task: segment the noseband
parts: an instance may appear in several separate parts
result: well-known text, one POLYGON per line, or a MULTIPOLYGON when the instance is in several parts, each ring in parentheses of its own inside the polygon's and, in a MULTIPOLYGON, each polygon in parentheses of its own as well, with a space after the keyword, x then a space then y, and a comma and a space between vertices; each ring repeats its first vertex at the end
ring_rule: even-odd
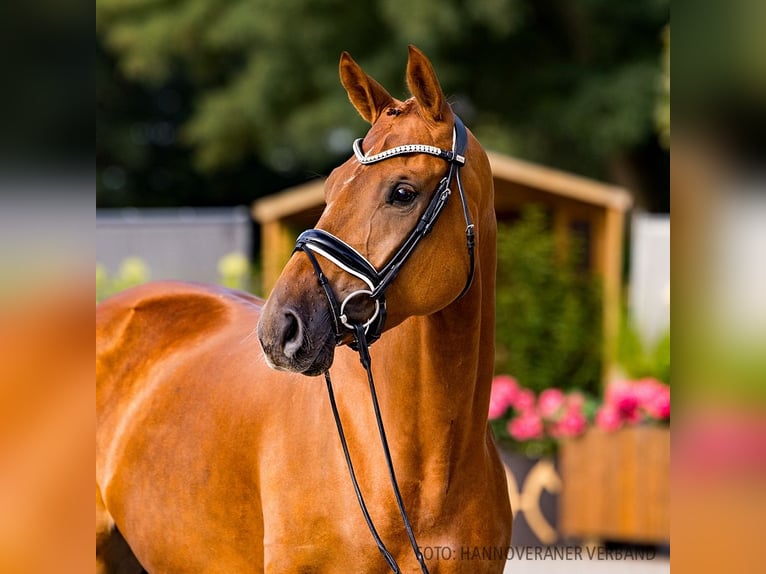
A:
POLYGON ((467 131, 461 120, 456 115, 453 131, 453 148, 449 151, 429 145, 413 144, 398 146, 370 156, 363 153, 361 147, 362 138, 354 141, 353 148, 357 161, 364 165, 377 163, 396 156, 416 154, 429 154, 445 160, 449 166, 447 174, 441 179, 431 200, 418 222, 388 262, 379 271, 370 261, 348 244, 329 232, 319 229, 307 229, 297 239, 295 250, 304 252, 310 260, 330 306, 337 344, 341 345, 344 334, 349 330, 356 336, 355 329, 345 312, 348 302, 356 297, 367 296, 374 302, 373 315, 363 323, 366 342, 369 346, 380 337, 386 321, 386 305, 385 292, 422 239, 429 234, 451 195, 450 183, 454 178, 462 206, 466 225, 465 234, 470 263, 468 277, 458 299, 466 293, 472 284, 475 264, 474 259, 475 234, 460 176, 460 169, 465 163, 465 152, 467 145, 467 131), (363 281, 367 287, 348 294, 340 305, 315 255, 320 255, 344 271, 363 281))
MULTIPOLYGON (((470 265, 467 280, 457 299, 461 298, 472 286, 475 267, 475 234, 460 176, 460 169, 465 163, 465 153, 467 145, 467 131, 461 120, 455 115, 452 150, 448 151, 430 145, 410 144, 395 147, 370 156, 363 153, 361 147, 362 138, 352 144, 356 159, 363 165, 373 164, 396 156, 425 153, 444 159, 449 165, 447 173, 440 181, 430 202, 415 227, 387 263, 379 270, 366 258, 345 242, 329 232, 319 229, 306 230, 298 237, 294 251, 301 251, 307 255, 328 301, 334 325, 336 344, 340 345, 346 331, 351 331, 354 341, 350 346, 359 353, 360 360, 366 371, 376 420, 394 494, 411 546, 423 573, 429 573, 405 509, 396 477, 380 410, 371 369, 369 346, 381 336, 386 321, 386 307, 385 292, 422 239, 431 231, 451 194, 450 184, 454 177, 462 205, 466 226, 465 233, 470 265), (364 282, 367 288, 353 291, 339 304, 330 284, 316 257, 317 253, 343 270, 364 282), (345 313, 348 302, 362 296, 370 297, 374 304, 373 315, 365 321, 353 323, 345 313)), ((381 553, 393 572, 400 573, 400 567, 379 536, 368 511, 356 477, 335 399, 329 372, 324 372, 331 407, 355 493, 367 525, 381 553)))

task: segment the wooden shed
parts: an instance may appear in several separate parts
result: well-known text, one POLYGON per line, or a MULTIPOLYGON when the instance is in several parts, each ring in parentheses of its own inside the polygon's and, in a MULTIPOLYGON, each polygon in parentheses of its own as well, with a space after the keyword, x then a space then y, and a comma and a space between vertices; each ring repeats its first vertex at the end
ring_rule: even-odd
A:
MULTIPOLYGON (((515 219, 526 204, 541 204, 549 211, 556 236, 562 246, 567 244, 570 238, 575 235, 586 243, 589 267, 603 279, 604 301, 605 365, 611 365, 619 319, 621 276, 625 215, 632 205, 632 197, 625 189, 497 153, 488 152, 494 178, 496 214, 499 221, 515 219)), ((258 200, 253 203, 252 214, 261 227, 261 246, 264 294, 268 294, 290 256, 297 236, 302 230, 314 226, 324 208, 323 179, 317 179, 258 200)))

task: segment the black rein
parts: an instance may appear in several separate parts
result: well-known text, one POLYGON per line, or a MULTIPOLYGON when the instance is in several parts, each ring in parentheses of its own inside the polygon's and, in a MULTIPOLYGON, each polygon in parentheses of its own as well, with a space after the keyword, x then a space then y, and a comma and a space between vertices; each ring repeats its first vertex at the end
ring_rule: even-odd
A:
MULTIPOLYGON (((379 434, 387 465, 393 492, 411 545, 423 574, 429 573, 419 547, 400 492, 383 423, 372 373, 369 346, 381 336, 386 318, 385 292, 422 239, 431 231, 451 194, 450 183, 455 180, 462 205, 466 225, 465 234, 470 267, 466 283, 458 298, 462 298, 472 285, 475 267, 475 234, 460 176, 460 167, 464 166, 467 143, 467 132, 461 120, 455 115, 452 150, 448 151, 428 145, 414 144, 399 146, 372 156, 363 154, 360 139, 354 143, 354 151, 358 161, 363 164, 373 163, 404 154, 425 153, 444 159, 450 165, 447 174, 440 182, 429 204, 416 225, 390 260, 379 271, 355 249, 340 239, 322 229, 311 229, 303 232, 297 240, 295 250, 304 252, 311 262, 318 280, 329 303, 337 344, 341 345, 344 332, 351 331, 354 341, 351 345, 359 354, 360 361, 366 372, 379 434), (315 255, 319 255, 363 281, 368 288, 352 292, 339 304, 330 284, 315 255), (368 296, 375 304, 373 315, 365 322, 351 323, 345 312, 345 305, 356 296, 368 296)), ((399 574, 401 570, 395 559, 386 547, 372 521, 357 480, 336 402, 329 371, 324 374, 332 411, 355 493, 367 525, 381 553, 393 572, 399 574)))

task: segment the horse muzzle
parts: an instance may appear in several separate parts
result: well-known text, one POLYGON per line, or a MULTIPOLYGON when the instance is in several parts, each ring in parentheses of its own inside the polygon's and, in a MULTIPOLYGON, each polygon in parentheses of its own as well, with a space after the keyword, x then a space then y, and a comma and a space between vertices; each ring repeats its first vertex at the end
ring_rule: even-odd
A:
POLYGON ((342 276, 334 277, 342 305, 333 305, 335 294, 329 300, 325 289, 333 289, 328 285, 320 286, 308 258, 296 256, 288 265, 265 305, 258 324, 257 333, 268 365, 274 369, 315 376, 329 369, 334 359, 335 346, 346 344, 354 345, 353 329, 344 327, 340 320, 346 321, 349 325, 371 322, 367 329, 371 332, 381 327, 385 319, 385 312, 380 303, 368 296, 366 286, 342 276))
POLYGON ((314 302, 311 297, 298 300, 292 303, 281 303, 278 297, 272 296, 265 306, 258 324, 257 333, 268 365, 274 369, 314 376, 320 374, 329 368, 334 359, 335 337, 329 312, 324 301, 314 302))

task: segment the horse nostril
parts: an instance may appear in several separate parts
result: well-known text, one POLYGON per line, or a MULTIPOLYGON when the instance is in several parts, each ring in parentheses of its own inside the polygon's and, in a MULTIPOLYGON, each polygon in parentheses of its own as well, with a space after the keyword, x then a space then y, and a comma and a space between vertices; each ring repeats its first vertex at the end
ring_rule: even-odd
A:
POLYGON ((302 346, 303 342, 303 329, 302 322, 296 313, 290 309, 284 312, 283 334, 282 341, 284 354, 288 357, 292 357, 302 346))

